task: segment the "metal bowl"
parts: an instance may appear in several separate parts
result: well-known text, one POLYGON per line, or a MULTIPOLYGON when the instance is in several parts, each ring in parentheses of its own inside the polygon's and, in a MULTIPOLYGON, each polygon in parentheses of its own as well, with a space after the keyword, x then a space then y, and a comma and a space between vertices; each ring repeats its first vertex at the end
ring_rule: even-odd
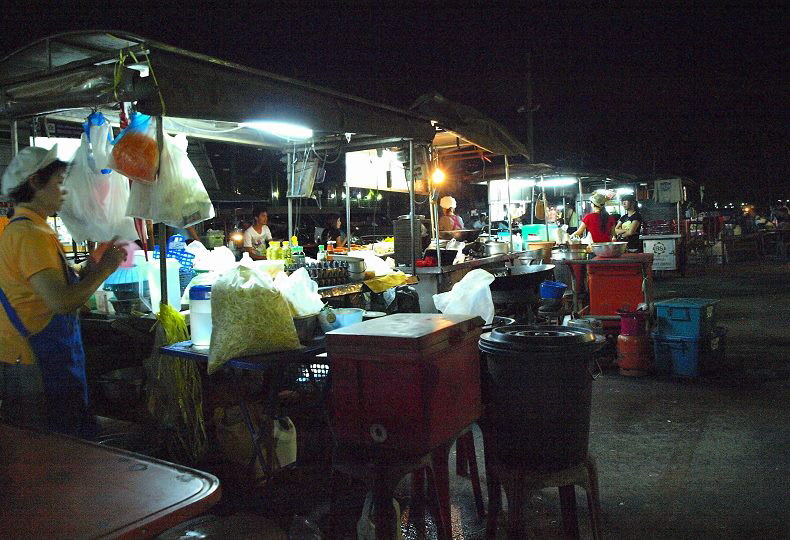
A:
POLYGON ((621 256, 625 253, 627 246, 627 242, 606 242, 604 243, 596 243, 592 244, 593 253, 597 256, 607 258, 616 258, 621 256))
POLYGON ((482 231, 481 229, 459 229, 457 230, 439 231, 439 238, 447 240, 454 239, 458 241, 471 242, 476 240, 480 235, 482 231))

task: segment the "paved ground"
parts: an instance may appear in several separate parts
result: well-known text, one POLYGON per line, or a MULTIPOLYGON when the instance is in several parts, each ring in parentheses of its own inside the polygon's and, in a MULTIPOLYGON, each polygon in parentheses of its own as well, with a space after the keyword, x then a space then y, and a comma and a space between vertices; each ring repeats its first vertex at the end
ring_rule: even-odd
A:
MULTIPOLYGON (((686 278, 666 277, 656 283, 657 297, 691 296, 720 298, 720 323, 728 328, 726 365, 716 376, 687 382, 666 377, 626 378, 610 370, 594 382, 590 449, 598 458, 605 538, 790 538, 790 500, 786 486, 790 473, 790 299, 790 266, 745 265, 692 270, 686 278)), ((328 473, 319 463, 292 473, 253 493, 226 481, 224 502, 215 510, 219 514, 245 509, 271 516, 287 527, 292 512, 298 512, 323 525, 327 516, 328 473)), ((531 538, 558 538, 562 537, 556 489, 533 493, 527 502, 531 538)), ((485 523, 476 519, 469 481, 454 476, 452 485, 454 530, 459 538, 481 539, 485 523)), ((339 503, 349 537, 354 530, 363 489, 349 481, 339 503)), ((403 483, 400 495, 406 538, 433 537, 433 524, 409 521, 407 483, 403 483)), ((590 537, 585 497, 577 491, 581 537, 590 537)), ((479 463, 482 468, 481 443, 477 440, 479 463)))

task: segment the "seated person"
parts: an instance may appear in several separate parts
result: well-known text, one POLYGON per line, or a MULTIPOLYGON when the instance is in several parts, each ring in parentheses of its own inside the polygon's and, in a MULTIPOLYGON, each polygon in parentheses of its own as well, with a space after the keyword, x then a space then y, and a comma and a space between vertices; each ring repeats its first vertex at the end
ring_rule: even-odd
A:
POLYGON ((339 215, 335 214, 331 214, 327 216, 325 223, 325 227, 321 235, 319 244, 327 246, 330 241, 335 241, 335 247, 345 247, 346 240, 341 230, 342 223, 339 215))

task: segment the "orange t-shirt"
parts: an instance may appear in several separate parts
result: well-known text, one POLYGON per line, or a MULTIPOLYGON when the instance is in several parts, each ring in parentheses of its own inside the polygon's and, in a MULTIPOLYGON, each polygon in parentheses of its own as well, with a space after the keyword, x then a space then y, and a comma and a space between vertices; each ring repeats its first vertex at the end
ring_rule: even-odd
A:
MULTIPOLYGON (((26 220, 7 225, 0 235, 0 286, 20 319, 31 335, 42 331, 51 320, 53 313, 33 289, 30 280, 31 276, 45 269, 63 269, 63 249, 54 230, 50 227, 44 218, 28 209, 16 207, 14 217, 28 217, 30 221, 26 220)), ((35 363, 34 356, 27 342, 9 320, 5 310, 0 305, 0 361, 8 363, 20 362, 24 364, 35 363)))

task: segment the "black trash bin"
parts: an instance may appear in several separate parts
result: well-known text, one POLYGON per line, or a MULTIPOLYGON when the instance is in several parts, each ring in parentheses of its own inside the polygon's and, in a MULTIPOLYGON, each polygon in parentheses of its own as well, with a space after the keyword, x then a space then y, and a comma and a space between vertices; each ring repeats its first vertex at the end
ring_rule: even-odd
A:
POLYGON ((578 463, 587 456, 589 436, 592 373, 590 367, 593 355, 605 345, 605 338, 580 329, 561 326, 528 326, 514 325, 497 328, 481 336, 479 344, 481 352, 485 357, 490 379, 490 390, 487 419, 494 430, 495 458, 506 463, 512 463, 533 470, 559 470, 578 463))

